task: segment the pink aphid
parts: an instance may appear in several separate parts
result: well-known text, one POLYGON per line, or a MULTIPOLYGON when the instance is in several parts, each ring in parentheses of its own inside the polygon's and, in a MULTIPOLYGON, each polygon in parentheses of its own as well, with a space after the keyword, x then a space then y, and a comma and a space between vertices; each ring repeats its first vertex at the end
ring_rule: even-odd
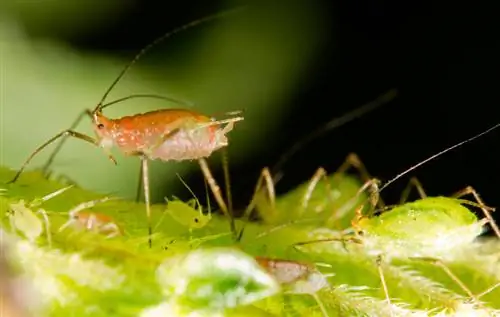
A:
POLYGON ((75 229, 86 230, 105 235, 109 238, 124 234, 122 230, 116 223, 112 217, 99 213, 87 211, 81 211, 86 209, 91 208, 97 204, 113 199, 113 198, 106 197, 101 199, 85 202, 78 205, 69 211, 69 220, 59 228, 59 233, 68 227, 72 227, 75 229))

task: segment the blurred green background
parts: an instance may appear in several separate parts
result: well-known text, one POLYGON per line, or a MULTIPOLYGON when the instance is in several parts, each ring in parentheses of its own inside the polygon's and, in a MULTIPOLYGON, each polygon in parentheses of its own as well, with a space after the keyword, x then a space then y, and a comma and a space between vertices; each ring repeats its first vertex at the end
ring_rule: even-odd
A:
MULTIPOLYGON (((322 2, 287 1, 267 2, 251 2, 244 10, 183 32, 161 44, 134 65, 108 97, 109 101, 132 94, 149 93, 166 95, 194 103, 194 110, 207 114, 214 114, 243 109, 245 118, 230 134, 229 159, 234 163, 242 160, 250 153, 257 153, 272 142, 279 122, 287 110, 286 103, 296 89, 300 88, 302 77, 315 56, 320 53, 325 20, 322 11, 322 2)), ((244 4, 240 1, 221 1, 197 7, 171 2, 171 9, 164 12, 167 27, 148 33, 141 37, 141 19, 134 23, 134 15, 139 16, 132 1, 63 1, 59 0, 35 1, 12 1, 0 2, 0 50, 1 164, 16 170, 38 145, 69 126, 82 110, 94 107, 119 72, 138 50, 127 49, 126 38, 118 46, 111 42, 108 50, 81 49, 70 44, 79 38, 92 39, 122 19, 130 21, 131 39, 142 38, 143 43, 138 48, 147 44, 156 37, 194 19, 244 4), (178 24, 167 23, 172 17, 178 24)), ((86 188, 129 198, 135 197, 139 165, 139 159, 117 155, 119 166, 114 166, 100 150, 78 140, 69 140, 63 148, 52 167, 55 173, 64 175, 86 188)), ((196 163, 154 162, 151 168, 152 200, 161 201, 168 188, 181 185, 174 173, 182 174, 199 167, 196 163)), ((154 100, 137 99, 106 109, 105 114, 113 118, 176 105, 154 100)), ((42 166, 52 148, 39 155, 27 169, 33 169, 42 166)), ((76 130, 93 136, 89 119, 85 119, 76 130)), ((221 168, 218 155, 211 160, 213 168, 221 168)))

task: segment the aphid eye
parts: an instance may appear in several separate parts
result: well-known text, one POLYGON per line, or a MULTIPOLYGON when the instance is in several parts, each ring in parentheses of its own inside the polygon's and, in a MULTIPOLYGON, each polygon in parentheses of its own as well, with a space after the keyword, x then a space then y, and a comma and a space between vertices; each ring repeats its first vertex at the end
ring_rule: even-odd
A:
POLYGON ((97 125, 98 129, 103 129, 104 128, 104 124, 101 123, 97 125))
POLYGON ((199 219, 198 218, 194 218, 194 222, 197 223, 199 222, 199 219))

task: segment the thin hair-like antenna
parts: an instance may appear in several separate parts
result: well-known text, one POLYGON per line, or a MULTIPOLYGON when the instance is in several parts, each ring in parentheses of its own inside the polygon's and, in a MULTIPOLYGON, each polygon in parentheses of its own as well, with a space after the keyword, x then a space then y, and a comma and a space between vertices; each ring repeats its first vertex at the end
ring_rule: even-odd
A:
POLYGON ((200 209, 201 205, 197 197, 190 187, 187 184, 182 178, 179 173, 176 173, 176 175, 184 186, 185 186, 194 198, 198 205, 198 209, 199 207, 200 209))
POLYGON ((180 105, 191 107, 194 104, 188 102, 176 99, 171 97, 153 94, 134 94, 132 95, 131 95, 114 100, 105 104, 101 105, 100 109, 102 110, 103 109, 114 104, 122 102, 127 100, 139 98, 144 98, 157 99, 171 102, 176 103, 180 105))
POLYGON ((381 106, 386 104, 393 100, 398 95, 398 89, 393 88, 374 100, 339 117, 333 119, 310 133, 295 143, 288 151, 283 154, 275 165, 271 169, 271 174, 276 176, 273 177, 275 185, 281 177, 278 173, 283 164, 293 155, 308 143, 327 131, 341 126, 378 108, 381 106))
POLYGON ((101 111, 103 107, 103 103, 111 91, 121 79, 133 64, 134 64, 146 53, 152 48, 163 41, 172 36, 180 32, 203 23, 208 22, 227 15, 235 12, 242 9, 244 7, 240 7, 228 10, 193 21, 177 28, 161 36, 148 45, 138 52, 135 56, 122 70, 113 82, 106 91, 97 105, 93 112, 96 113, 101 111))
POLYGON ((482 132, 466 139, 447 148, 435 154, 431 155, 431 156, 407 169, 388 181, 375 192, 379 193, 397 180, 414 170, 434 159, 467 143, 468 143, 485 135, 500 127, 500 123, 498 123, 493 126, 482 132))

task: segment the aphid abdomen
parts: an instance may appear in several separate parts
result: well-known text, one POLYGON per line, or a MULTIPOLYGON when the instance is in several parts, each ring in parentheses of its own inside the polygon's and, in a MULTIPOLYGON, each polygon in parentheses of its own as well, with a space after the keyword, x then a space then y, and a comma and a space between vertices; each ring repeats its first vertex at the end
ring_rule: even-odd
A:
POLYGON ((159 159, 164 161, 173 160, 192 160, 210 156, 212 152, 227 144, 227 141, 225 137, 221 138, 218 141, 214 136, 214 132, 208 127, 197 129, 181 129, 178 133, 167 139, 158 147, 149 153, 148 157, 151 159, 159 159))

